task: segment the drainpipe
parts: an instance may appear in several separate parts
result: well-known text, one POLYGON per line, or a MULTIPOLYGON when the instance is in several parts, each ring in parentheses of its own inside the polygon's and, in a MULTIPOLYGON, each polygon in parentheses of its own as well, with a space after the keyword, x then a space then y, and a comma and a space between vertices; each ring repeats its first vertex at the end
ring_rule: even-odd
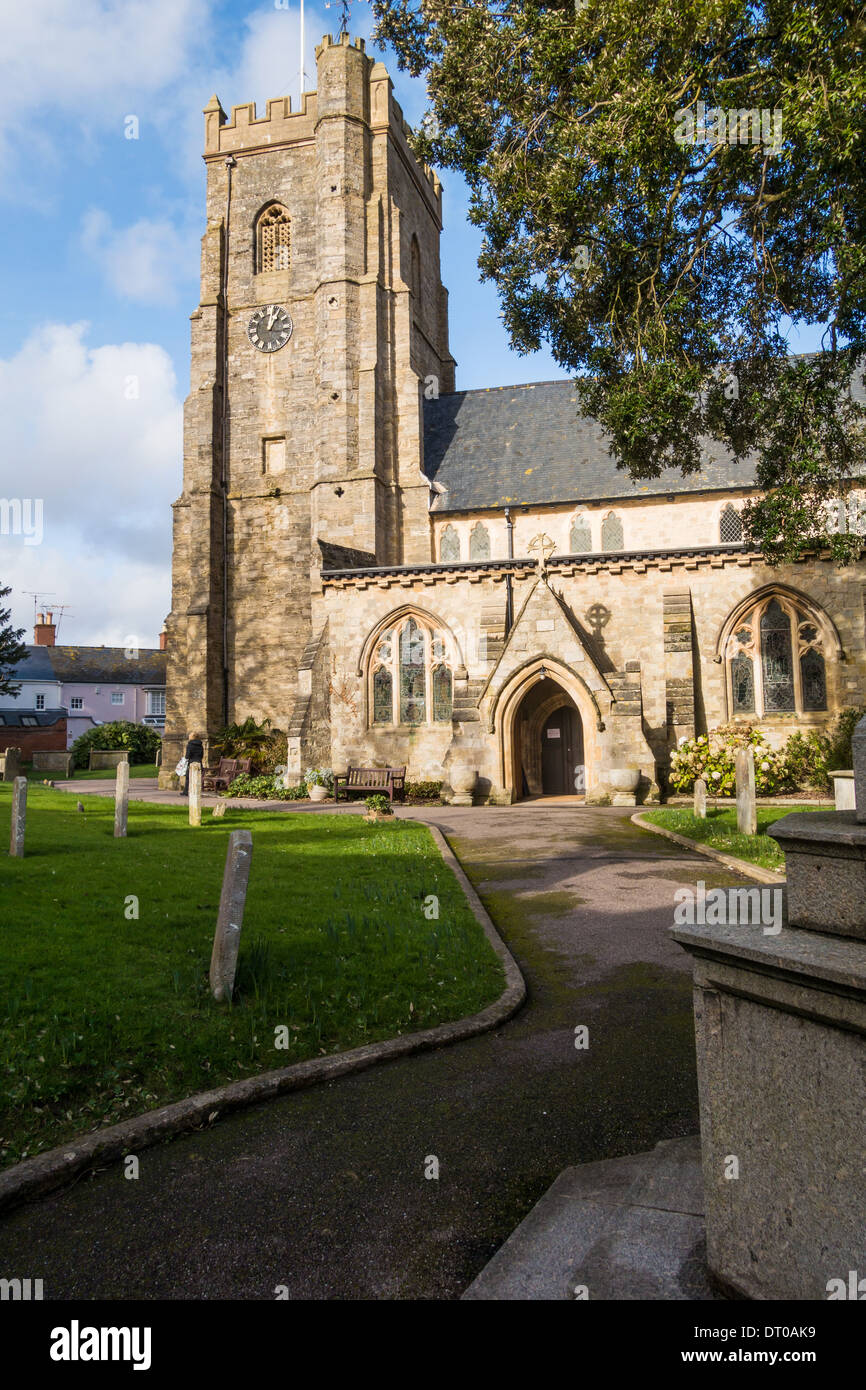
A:
POLYGON ((229 236, 232 182, 232 171, 236 165, 235 157, 229 154, 225 160, 227 183, 224 228, 225 226, 221 283, 223 341, 222 346, 221 419, 220 423, 221 443, 221 473, 223 557, 222 632, 223 702, 223 723, 228 726, 229 720, 228 618, 228 557, 227 548, 228 526, 228 505, 227 488, 228 480, 227 457, 228 424, 229 353, 228 330, 228 292, 229 236))
MULTIPOLYGON (((512 576, 510 572, 506 574, 506 637, 510 632, 513 622, 513 607, 512 576)), ((513 525, 510 508, 506 507, 504 511, 507 535, 507 556, 509 560, 513 559, 513 525)))

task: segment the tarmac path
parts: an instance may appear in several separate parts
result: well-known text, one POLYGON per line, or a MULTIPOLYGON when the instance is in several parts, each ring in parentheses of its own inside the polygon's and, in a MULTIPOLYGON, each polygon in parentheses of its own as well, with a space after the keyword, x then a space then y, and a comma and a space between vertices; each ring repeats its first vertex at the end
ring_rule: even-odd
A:
POLYGON ((139 1180, 126 1180, 121 1161, 71 1187, 13 1211, 0 1223, 0 1273, 44 1279, 45 1299, 273 1299, 282 1285, 291 1299, 456 1299, 566 1165, 649 1150, 661 1139, 694 1134, 698 1121, 689 957, 670 938, 675 888, 704 879, 709 887, 736 881, 725 869, 632 825, 628 810, 539 802, 508 807, 408 809, 401 813, 437 823, 449 840, 526 977, 529 997, 519 1014, 494 1032, 433 1052, 419 1054, 230 1115, 210 1128, 141 1152, 139 1180), (575 1048, 575 1028, 588 1027, 589 1047, 575 1048), (424 1177, 431 1157, 438 1159, 439 1179, 424 1177))

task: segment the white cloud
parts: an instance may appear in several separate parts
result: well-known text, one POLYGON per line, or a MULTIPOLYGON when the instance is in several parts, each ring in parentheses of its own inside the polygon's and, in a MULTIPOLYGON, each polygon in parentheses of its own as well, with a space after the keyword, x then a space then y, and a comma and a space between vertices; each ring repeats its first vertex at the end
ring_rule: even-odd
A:
POLYGON ((49 324, 37 330, 14 357, 0 362, 0 452, 3 496, 43 499, 43 544, 25 546, 23 536, 0 535, 0 584, 13 584, 15 621, 30 624, 33 610, 23 595, 24 590, 51 590, 74 610, 68 640, 109 641, 102 634, 114 630, 118 641, 129 632, 158 633, 170 600, 171 503, 182 489, 182 413, 173 366, 167 353, 158 345, 132 343, 87 347, 85 324, 49 324))
POLYGON ((122 298, 151 305, 172 305, 177 301, 177 280, 196 266, 194 237, 184 237, 170 221, 142 219, 125 228, 115 229, 108 215, 102 209, 90 209, 82 221, 81 242, 84 250, 96 261, 112 290, 122 298))

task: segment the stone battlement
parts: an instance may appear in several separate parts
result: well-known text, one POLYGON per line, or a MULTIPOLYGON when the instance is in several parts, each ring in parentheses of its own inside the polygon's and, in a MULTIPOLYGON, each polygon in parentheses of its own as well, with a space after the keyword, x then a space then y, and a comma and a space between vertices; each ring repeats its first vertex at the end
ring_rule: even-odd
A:
POLYGON ((228 154, 241 154, 311 140, 314 136, 317 123, 325 115, 342 115, 362 120, 376 133, 387 127, 397 139, 402 154, 412 161, 419 177, 425 181, 437 204, 441 204, 441 183, 434 170, 417 159, 410 145, 411 130, 393 93, 391 82, 384 65, 367 56, 363 38, 353 42, 347 33, 335 39, 326 34, 315 50, 320 79, 318 89, 301 94, 300 109, 293 111, 291 97, 285 96, 267 100, 265 116, 258 115, 255 101, 232 105, 230 119, 215 94, 204 109, 205 123, 205 161, 209 162, 228 154), (320 97, 322 63, 341 55, 347 67, 360 62, 362 69, 337 92, 330 89, 327 104, 320 97))

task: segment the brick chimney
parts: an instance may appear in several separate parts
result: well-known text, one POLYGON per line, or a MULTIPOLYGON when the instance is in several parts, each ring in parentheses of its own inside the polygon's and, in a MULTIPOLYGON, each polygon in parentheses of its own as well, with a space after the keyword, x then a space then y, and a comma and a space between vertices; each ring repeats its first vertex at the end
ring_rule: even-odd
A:
POLYGON ((164 623, 159 635, 159 651, 166 651, 167 641, 167 633, 165 624, 164 623))
POLYGON ((34 643, 38 646, 55 646, 56 627, 53 621, 53 613, 49 611, 45 614, 39 612, 34 628, 34 643))

